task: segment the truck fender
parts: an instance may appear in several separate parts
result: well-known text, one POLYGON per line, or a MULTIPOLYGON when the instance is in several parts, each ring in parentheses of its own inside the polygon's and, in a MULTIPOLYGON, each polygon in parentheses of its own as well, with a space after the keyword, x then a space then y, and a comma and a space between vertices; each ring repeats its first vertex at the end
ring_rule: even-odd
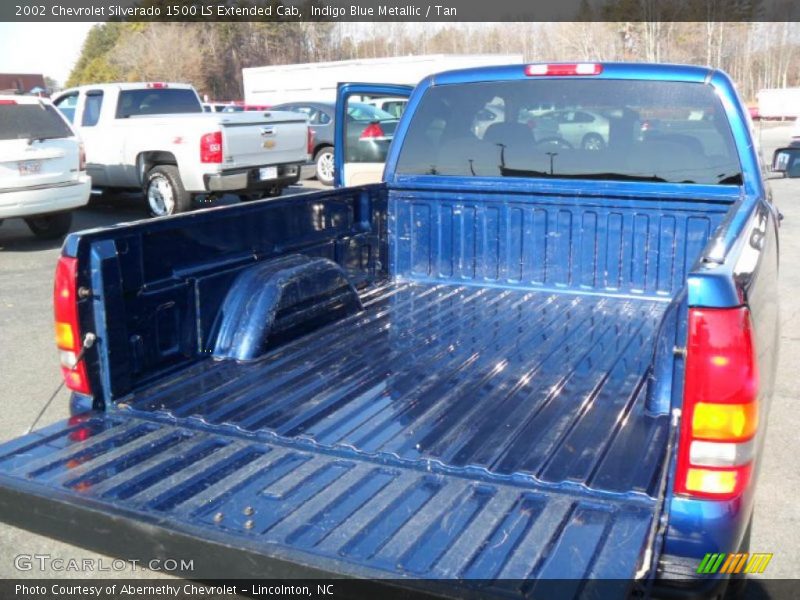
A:
POLYGON ((294 254, 250 267, 236 277, 226 295, 215 323, 216 338, 213 351, 213 358, 246 361, 256 359, 271 348, 306 334, 313 330, 363 310, 358 294, 340 266, 331 260, 294 254))
POLYGON ((173 153, 165 151, 154 151, 143 151, 138 154, 136 158, 136 169, 138 181, 140 186, 144 186, 147 174, 154 166, 167 164, 179 167, 177 159, 173 153))

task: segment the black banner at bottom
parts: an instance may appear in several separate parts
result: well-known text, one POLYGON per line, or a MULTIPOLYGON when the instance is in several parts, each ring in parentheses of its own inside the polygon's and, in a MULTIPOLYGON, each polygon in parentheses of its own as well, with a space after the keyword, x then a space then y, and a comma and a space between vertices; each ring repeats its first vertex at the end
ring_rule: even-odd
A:
MULTIPOLYGON (((564 598, 597 599, 661 597, 665 590, 660 583, 654 587, 648 583, 622 580, 541 580, 537 581, 503 580, 356 580, 352 579, 192 581, 171 578, 167 579, 34 579, 0 580, 0 599, 51 600, 84 600, 88 599, 111 600, 223 600, 241 598, 297 599, 310 598, 315 600, 344 599, 414 600, 420 598, 508 598, 559 599, 564 598)), ((742 598, 755 600, 768 599, 800 599, 800 581, 792 579, 752 579, 746 581, 742 598)), ((712 580, 673 581, 666 595, 692 596, 696 593, 713 595, 719 589, 712 580)))

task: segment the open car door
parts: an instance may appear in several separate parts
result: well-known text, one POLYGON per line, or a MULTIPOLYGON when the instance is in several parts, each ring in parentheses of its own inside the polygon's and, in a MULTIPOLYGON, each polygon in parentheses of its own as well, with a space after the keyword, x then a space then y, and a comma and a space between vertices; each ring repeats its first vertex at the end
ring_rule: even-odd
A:
POLYGON ((410 85, 347 83, 339 85, 337 92, 335 131, 335 183, 336 187, 363 185, 381 181, 387 154, 402 114, 413 89, 410 85))

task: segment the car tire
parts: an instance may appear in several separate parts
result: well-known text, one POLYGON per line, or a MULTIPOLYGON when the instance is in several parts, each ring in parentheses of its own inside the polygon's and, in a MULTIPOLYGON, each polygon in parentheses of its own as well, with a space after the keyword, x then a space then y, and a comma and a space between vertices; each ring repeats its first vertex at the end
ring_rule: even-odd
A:
POLYGON ((28 227, 37 238, 44 240, 53 240, 62 238, 70 231, 72 220, 72 212, 62 212, 29 217, 24 219, 28 227))
POLYGON ((582 149, 586 150, 590 150, 597 151, 605 149, 605 142, 602 137, 598 134, 594 133, 589 133, 583 137, 581 145, 582 149))
POLYGON ((326 146, 317 151, 314 158, 316 169, 316 176, 319 182, 325 185, 329 186, 333 185, 334 179, 334 149, 330 146, 326 146))
POLYGON ((177 166, 172 165, 159 165, 148 171, 145 181, 144 192, 150 213, 154 217, 162 217, 189 211, 192 207, 192 195, 184 189, 177 166))

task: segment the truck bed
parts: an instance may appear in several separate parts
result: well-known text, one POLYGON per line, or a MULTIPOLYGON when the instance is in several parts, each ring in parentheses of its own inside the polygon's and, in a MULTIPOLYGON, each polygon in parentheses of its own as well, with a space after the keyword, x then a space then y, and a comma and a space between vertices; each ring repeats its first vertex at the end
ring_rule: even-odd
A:
POLYGON ((589 578, 612 579, 625 586, 654 572, 672 436, 668 413, 676 314, 687 272, 734 200, 729 192, 708 199, 587 195, 576 197, 524 190, 463 192, 398 191, 370 186, 240 206, 140 224, 124 230, 90 232, 67 241, 66 252, 90 267, 105 306, 116 307, 113 321, 97 310, 92 321, 104 334, 105 410, 60 423, 0 447, 0 515, 7 521, 119 557, 190 556, 196 560, 192 578, 328 576, 401 579, 409 586, 447 578, 447 585, 474 585, 469 580, 511 579, 512 595, 540 594, 547 578, 575 579, 578 594, 589 578), (297 254, 338 264, 365 310, 339 313, 247 361, 213 358, 215 332, 237 277, 297 254))
POLYGON ((645 410, 646 371, 651 362, 656 330, 667 303, 662 301, 465 286, 422 284, 402 281, 382 284, 363 293, 364 312, 275 349, 262 359, 247 363, 206 360, 157 386, 123 401, 126 408, 141 413, 158 413, 176 419, 195 419, 283 438, 294 438, 331 449, 394 461, 417 463, 438 462, 452 469, 479 469, 501 476, 522 476, 549 483, 567 482, 599 490, 653 493, 667 438, 666 415, 648 415, 645 410), (618 457, 647 449, 633 468, 618 457))
POLYGON ((152 557, 168 551, 189 553, 204 576, 298 577, 331 574, 377 578, 413 578, 404 585, 422 585, 434 578, 482 579, 480 597, 535 594, 551 578, 605 578, 626 588, 644 559, 655 525, 669 428, 666 415, 650 415, 645 411, 646 381, 657 328, 667 301, 396 281, 381 284, 363 291, 364 311, 280 347, 253 363, 205 360, 146 392, 129 397, 115 410, 59 424, 16 440, 0 449, 0 508, 9 521, 51 532, 57 518, 60 538, 87 545, 86 528, 92 530, 90 545, 115 555, 152 557), (638 461, 619 460, 636 453, 638 461))

